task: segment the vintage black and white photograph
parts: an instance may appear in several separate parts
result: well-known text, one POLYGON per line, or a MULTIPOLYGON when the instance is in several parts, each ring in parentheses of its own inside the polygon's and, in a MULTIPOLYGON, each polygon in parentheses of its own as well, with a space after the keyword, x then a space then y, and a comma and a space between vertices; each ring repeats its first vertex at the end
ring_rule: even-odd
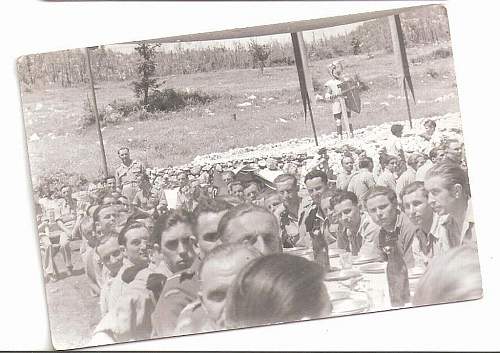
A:
POLYGON ((474 218, 447 12, 445 6, 430 5, 152 39, 22 56, 17 63, 38 237, 46 295, 52 343, 59 350, 358 314, 477 299, 483 295, 474 218))

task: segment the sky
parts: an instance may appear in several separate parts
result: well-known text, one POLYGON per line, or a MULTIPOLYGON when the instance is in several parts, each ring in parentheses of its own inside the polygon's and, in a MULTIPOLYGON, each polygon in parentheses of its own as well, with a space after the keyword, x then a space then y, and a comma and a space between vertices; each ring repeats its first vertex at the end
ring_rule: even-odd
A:
MULTIPOLYGON (((181 44, 183 49, 200 49, 208 47, 220 46, 225 45, 223 46, 231 47, 234 43, 239 42, 244 45, 253 40, 261 44, 270 43, 268 42, 277 41, 282 42, 291 41, 290 34, 278 34, 269 36, 253 37, 223 40, 186 43, 181 44)), ((359 23, 350 24, 311 31, 303 31, 304 41, 308 42, 312 41, 314 35, 318 39, 324 36, 328 37, 332 35, 342 34, 346 32, 350 32, 359 26, 364 22, 357 22, 359 23)), ((132 53, 136 44, 121 44, 119 45, 110 45, 104 46, 108 49, 125 53, 132 53)), ((166 51, 174 50, 180 44, 174 43, 170 44, 163 44, 162 49, 166 51)))

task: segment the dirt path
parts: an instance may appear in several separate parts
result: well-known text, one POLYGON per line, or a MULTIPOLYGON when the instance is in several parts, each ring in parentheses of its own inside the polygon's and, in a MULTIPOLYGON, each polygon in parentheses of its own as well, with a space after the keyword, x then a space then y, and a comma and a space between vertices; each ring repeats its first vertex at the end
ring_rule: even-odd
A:
MULTIPOLYGON (((51 333, 54 347, 59 349, 64 348, 72 348, 84 346, 91 338, 92 330, 96 325, 100 319, 100 315, 98 301, 98 297, 91 297, 79 252, 80 240, 76 240, 71 244, 75 274, 70 277, 63 278, 56 282, 46 284, 46 295, 47 299, 51 333)), ((64 269, 62 258, 60 255, 56 255, 56 263, 60 271, 64 269)))

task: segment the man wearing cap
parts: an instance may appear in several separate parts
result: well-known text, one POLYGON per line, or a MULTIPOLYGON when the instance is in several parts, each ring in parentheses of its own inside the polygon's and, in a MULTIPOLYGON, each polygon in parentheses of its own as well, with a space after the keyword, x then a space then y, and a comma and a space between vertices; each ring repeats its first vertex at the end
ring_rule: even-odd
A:
MULTIPOLYGON (((341 139, 343 131, 342 125, 342 110, 344 105, 342 104, 341 99, 343 99, 340 85, 343 83, 344 79, 341 77, 342 73, 342 65, 340 61, 335 61, 328 66, 328 71, 332 78, 325 83, 325 91, 326 89, 325 98, 327 100, 332 100, 332 112, 336 124, 337 134, 341 139)), ((347 117, 349 122, 349 126, 351 137, 354 136, 352 123, 350 122, 351 112, 352 111, 348 110, 344 113, 347 113, 347 117)))
POLYGON ((136 160, 132 160, 130 157, 130 153, 128 147, 123 147, 118 150, 119 157, 123 163, 116 169, 115 177, 117 190, 121 190, 122 195, 124 195, 130 202, 134 200, 135 195, 139 189, 138 188, 138 178, 146 172, 145 168, 142 163, 136 160))

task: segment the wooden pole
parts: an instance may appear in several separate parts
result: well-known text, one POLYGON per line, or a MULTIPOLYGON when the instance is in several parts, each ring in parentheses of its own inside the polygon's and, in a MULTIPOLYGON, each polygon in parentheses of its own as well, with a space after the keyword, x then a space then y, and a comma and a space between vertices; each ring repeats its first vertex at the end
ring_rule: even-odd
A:
POLYGON ((410 127, 411 128, 413 128, 412 123, 412 118, 411 113, 408 96, 407 89, 407 85, 406 80, 407 79, 403 78, 403 85, 405 97, 407 110, 410 127))
POLYGON ((304 118, 307 119, 307 111, 309 111, 310 118, 314 136, 316 146, 319 146, 318 142, 313 115, 311 103, 311 95, 313 91, 312 86, 312 80, 311 75, 307 66, 307 60, 305 54, 305 45, 301 31, 300 33, 291 33, 292 42, 294 51, 295 61, 299 80, 300 90, 302 98, 304 111, 304 118))
POLYGON ((108 177, 108 171, 105 151, 102 136, 101 128, 99 118, 95 92, 93 76, 91 66, 90 52, 89 48, 85 48, 86 55, 87 69, 89 77, 89 87, 91 92, 92 100, 92 106, 96 123, 98 137, 100 145, 101 152, 102 164, 104 172, 105 177, 108 177))
POLYGON ((403 81, 398 83, 402 84, 402 87, 405 95, 408 113, 408 117, 410 124, 410 128, 412 125, 411 115, 410 111, 408 98, 408 94, 407 90, 409 89, 412 94, 413 98, 415 102, 415 97, 409 69, 408 61, 406 52, 405 47, 404 38, 402 29, 401 22, 399 15, 393 15, 389 17, 389 21, 391 32, 392 41, 395 60, 399 78, 403 81))

